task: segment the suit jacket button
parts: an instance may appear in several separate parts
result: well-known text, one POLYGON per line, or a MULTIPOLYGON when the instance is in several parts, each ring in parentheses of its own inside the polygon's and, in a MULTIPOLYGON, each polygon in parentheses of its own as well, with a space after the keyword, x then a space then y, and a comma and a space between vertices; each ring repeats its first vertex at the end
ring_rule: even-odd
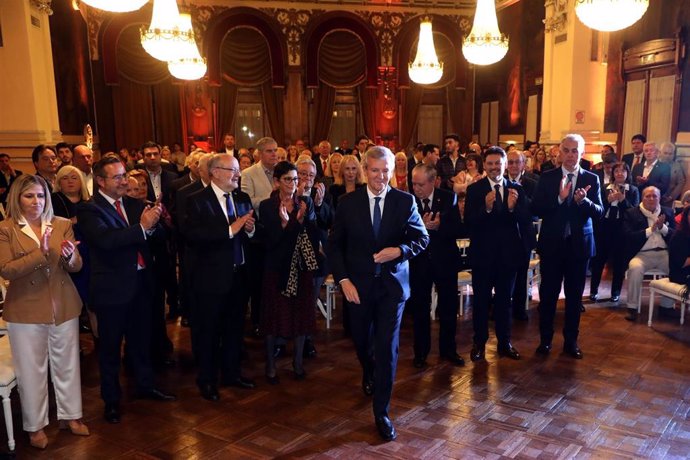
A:
POLYGON ((34 283, 36 282, 32 280, 30 283, 32 285, 36 284, 34 283))

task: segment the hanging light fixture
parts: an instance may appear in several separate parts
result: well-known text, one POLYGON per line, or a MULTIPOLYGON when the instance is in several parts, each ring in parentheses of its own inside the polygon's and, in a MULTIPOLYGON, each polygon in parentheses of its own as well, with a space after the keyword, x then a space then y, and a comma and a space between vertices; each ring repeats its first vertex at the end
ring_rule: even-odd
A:
POLYGON ((576 0, 575 9, 576 14, 582 23, 584 23, 587 27, 601 31, 616 31, 629 27, 640 19, 645 13, 649 5, 649 0, 576 0))
POLYGON ((180 16, 176 0, 154 0, 152 17, 151 22, 148 28, 142 27, 140 33, 142 46, 146 52, 156 59, 166 62, 175 59, 179 56, 179 47, 193 41, 189 32, 182 32, 180 29, 180 16))
POLYGON ((433 38, 432 23, 430 17, 424 17, 421 21, 416 55, 414 62, 408 63, 408 71, 410 79, 416 83, 421 84, 433 84, 441 79, 443 72, 443 63, 439 62, 434 45, 433 38))
POLYGON ((506 54, 509 48, 509 40, 505 35, 501 33, 498 27, 495 5, 495 0, 477 0, 477 6, 472 29, 469 35, 464 39, 462 48, 463 54, 469 62, 478 65, 489 65, 500 61, 506 54))
POLYGON ((203 77, 207 71, 206 60, 200 54, 195 40, 195 36, 192 25, 191 15, 187 13, 183 13, 179 15, 179 28, 182 33, 188 34, 192 38, 177 47, 177 58, 168 62, 168 70, 175 78, 186 80, 197 80, 203 77))
POLYGON ((89 6, 105 11, 118 13, 136 11, 149 1, 147 0, 79 0, 83 3, 89 6))

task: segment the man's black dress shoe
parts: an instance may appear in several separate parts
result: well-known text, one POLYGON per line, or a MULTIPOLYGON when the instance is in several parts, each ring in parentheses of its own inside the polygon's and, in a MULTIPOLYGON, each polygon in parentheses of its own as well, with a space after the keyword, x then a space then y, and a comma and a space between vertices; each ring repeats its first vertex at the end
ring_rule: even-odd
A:
POLYGON ((580 348, 576 345, 572 346, 566 346, 563 351, 566 355, 570 356, 576 359, 581 359, 583 358, 583 354, 580 348))
POLYGON ((536 350, 536 354, 543 355, 549 355, 552 348, 551 344, 541 343, 537 348, 536 350))
POLYGON ((303 353, 303 357, 308 358, 312 358, 316 357, 317 353, 317 351, 311 339, 305 340, 305 341, 303 353))
POLYGON ((362 381, 362 389, 363 393, 367 396, 369 396, 373 395, 374 391, 374 382, 373 377, 371 377, 364 375, 362 381))
POLYGON ((276 345, 274 349, 274 358, 278 358, 285 355, 286 349, 285 345, 283 344, 279 345, 276 345))
POLYGON ((413 360, 413 366, 418 369, 424 368, 425 367, 427 363, 425 358, 420 356, 415 356, 413 360))
POLYGON ((280 379, 279 379, 278 375, 270 376, 266 375, 266 381, 271 385, 276 385, 280 383, 280 379))
POLYGON ((618 294, 611 296, 610 301, 614 303, 618 303, 620 299, 620 295, 618 294))
POLYGON ((502 357, 506 357, 514 360, 518 360, 520 359, 520 355, 518 351, 510 344, 506 345, 508 346, 502 347, 504 346, 498 346, 497 351, 498 355, 502 357))
POLYGON ((210 384, 206 384, 199 387, 201 396, 205 399, 209 401, 218 401, 220 398, 218 390, 215 385, 210 384))
POLYGON ((442 353, 441 358, 447 361, 456 366, 464 366, 465 362, 463 358, 456 353, 452 353, 450 354, 443 354, 442 353))
POLYGON ((580 307, 580 311, 581 313, 586 311, 585 307, 581 302, 580 307))
POLYGON ((636 322, 638 318, 638 313, 636 309, 630 309, 627 311, 629 311, 628 315, 625 318, 627 321, 636 322))
POLYGON ((590 294, 589 298, 591 302, 597 302, 598 300, 598 294, 596 293, 592 293, 594 294, 590 294))
POLYGON ((145 399, 157 401, 174 401, 177 399, 175 395, 166 393, 156 388, 151 388, 151 389, 139 392, 137 396, 140 399, 145 399))
POLYGON ((119 404, 115 403, 110 404, 106 402, 104 412, 104 418, 107 422, 112 424, 116 424, 120 423, 120 415, 119 404))
POLYGON ((257 386, 253 380, 240 376, 233 379, 230 379, 223 382, 223 385, 245 389, 253 389, 257 386))
POLYGON ((391 421, 388 416, 380 416, 375 418, 376 427, 379 434, 381 438, 385 441, 394 441, 397 437, 397 433, 391 421))
POLYGON ((470 358, 472 362, 483 361, 485 358, 485 348, 486 347, 475 344, 473 346, 470 354, 470 358))
POLYGON ((513 313, 513 318, 518 321, 528 321, 529 317, 526 311, 522 310, 517 311, 515 309, 513 313))

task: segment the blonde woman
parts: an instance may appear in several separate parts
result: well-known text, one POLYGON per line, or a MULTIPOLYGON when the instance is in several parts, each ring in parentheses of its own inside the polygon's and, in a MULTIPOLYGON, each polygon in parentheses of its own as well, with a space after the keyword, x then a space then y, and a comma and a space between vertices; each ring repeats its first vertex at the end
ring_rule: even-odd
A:
POLYGON ((89 435, 89 430, 81 420, 82 416, 78 319, 83 304, 68 273, 81 270, 82 260, 76 246, 70 220, 53 216, 51 200, 45 180, 37 176, 25 174, 17 179, 10 191, 7 203, 7 220, 0 222, 0 276, 10 281, 4 306, 3 317, 7 323, 21 403, 24 430, 28 432, 32 447, 46 449, 48 439, 43 429, 48 423, 48 374, 51 376, 56 395, 57 415, 61 428, 68 429, 75 435, 89 435))
POLYGON ((360 163, 354 155, 344 155, 339 167, 339 174, 334 179, 334 183, 329 189, 329 193, 332 195, 334 208, 336 209, 339 197, 356 189, 365 185, 363 172, 360 163))
POLYGON ((339 174, 340 168, 341 162, 342 164, 343 155, 337 152, 333 152, 329 158, 326 169, 324 173, 323 181, 326 186, 329 187, 335 183, 335 177, 339 174))
POLYGON ((392 186, 398 189, 406 192, 410 192, 410 188, 408 182, 408 159, 406 153, 402 151, 395 154, 395 171, 391 183, 392 186))

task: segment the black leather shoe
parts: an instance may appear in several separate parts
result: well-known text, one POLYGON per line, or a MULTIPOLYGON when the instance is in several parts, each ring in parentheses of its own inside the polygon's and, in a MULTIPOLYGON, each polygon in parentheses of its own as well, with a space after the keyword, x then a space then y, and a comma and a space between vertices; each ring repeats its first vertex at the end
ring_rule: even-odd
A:
POLYGON ((233 379, 227 380, 223 382, 223 385, 245 389, 253 389, 257 386, 253 380, 240 376, 233 379))
POLYGON ((513 314, 513 318, 518 321, 528 321, 529 317, 526 311, 522 310, 518 310, 520 311, 514 311, 513 314))
POLYGON ((271 385, 276 385, 280 383, 280 379, 279 379, 278 375, 270 376, 266 375, 266 381, 271 385))
POLYGON ((394 441, 397 437, 397 433, 391 421, 388 416, 380 416, 375 418, 376 427, 379 434, 381 438, 385 441, 394 441))
POLYGON ((583 359, 583 354, 580 348, 577 345, 571 346, 564 347, 563 353, 567 355, 572 357, 576 359, 583 359))
POLYGON ((638 314, 637 310, 633 309, 629 309, 628 311, 629 311, 628 315, 625 318, 627 321, 636 322, 638 318, 638 314))
POLYGON ((308 358, 312 358, 316 357, 317 353, 317 351, 314 345, 312 340, 305 340, 304 348, 303 353, 303 357, 308 358))
POLYGON ((609 302, 618 303, 620 299, 620 295, 618 294, 616 295, 612 295, 609 302))
POLYGON ((451 353, 453 354, 445 354, 441 355, 441 358, 447 361, 456 366, 464 366, 465 362, 463 358, 456 353, 451 353))
POLYGON ((589 298, 590 302, 597 302, 599 298, 597 293, 592 293, 594 294, 590 294, 589 298))
POLYGON ((474 362, 481 361, 485 360, 485 347, 480 345, 474 344, 471 351, 470 356, 471 361, 474 362))
POLYGON ((274 358, 278 358, 285 355, 286 348, 285 345, 276 345, 274 349, 274 358))
POLYGON ((151 388, 151 389, 144 391, 139 392, 137 396, 140 399, 145 399, 157 401, 174 401, 177 399, 175 395, 166 393, 156 388, 151 388))
POLYGON ((586 311, 585 307, 581 302, 580 307, 580 312, 582 313, 586 311))
POLYGON ((510 344, 508 344, 508 345, 504 347, 502 346, 498 347, 497 352, 500 357, 506 357, 514 360, 518 360, 521 358, 519 352, 510 344))
POLYGON ((258 325, 254 325, 252 328, 252 336, 255 338, 260 338, 261 334, 260 335, 260 330, 258 325))
POLYGON ((415 356, 413 360, 413 366, 418 369, 424 368, 427 364, 425 358, 420 356, 415 356))
POLYGON ((116 424, 120 423, 121 418, 120 416, 119 403, 111 403, 113 404, 106 403, 104 411, 104 418, 107 422, 112 424, 116 424))
POLYGON ((215 385, 209 384, 199 386, 200 393, 203 398, 209 401, 218 401, 220 398, 218 390, 215 385))
POLYGON ((543 355, 545 356, 550 354, 552 348, 551 344, 541 343, 540 344, 536 350, 536 354, 543 355))
POLYGON ((307 375, 306 371, 302 370, 301 372, 293 371, 295 381, 303 381, 306 379, 306 375, 307 375))
POLYGON ((362 389, 363 393, 367 396, 369 396, 373 395, 374 391, 374 383, 373 378, 366 375, 364 375, 362 381, 362 389))

